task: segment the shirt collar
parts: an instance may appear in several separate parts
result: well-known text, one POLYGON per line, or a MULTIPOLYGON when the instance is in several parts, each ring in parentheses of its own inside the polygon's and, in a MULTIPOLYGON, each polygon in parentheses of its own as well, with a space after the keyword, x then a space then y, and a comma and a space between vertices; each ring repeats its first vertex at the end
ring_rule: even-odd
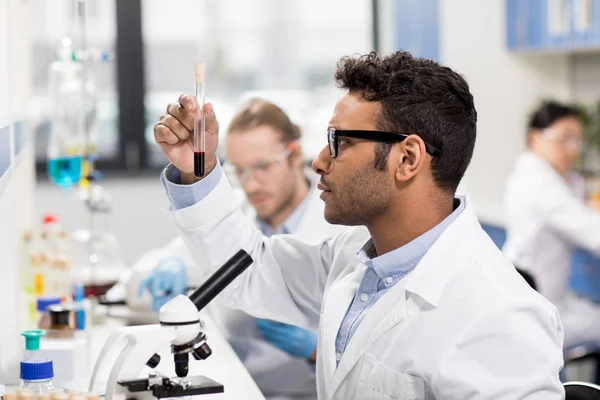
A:
POLYGON ((399 248, 377 257, 375 246, 370 238, 357 253, 359 260, 369 268, 373 269, 381 280, 387 277, 400 278, 412 271, 443 232, 462 212, 465 208, 465 202, 460 199, 454 198, 454 211, 440 223, 433 228, 407 244, 399 248))

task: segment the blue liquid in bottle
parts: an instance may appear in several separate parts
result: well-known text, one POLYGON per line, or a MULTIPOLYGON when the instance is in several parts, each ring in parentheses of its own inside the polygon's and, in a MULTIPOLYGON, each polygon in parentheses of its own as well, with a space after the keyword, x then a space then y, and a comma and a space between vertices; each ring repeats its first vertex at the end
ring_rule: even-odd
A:
POLYGON ((81 156, 73 156, 71 157, 61 157, 52 159, 48 161, 48 174, 52 181, 57 185, 61 187, 67 188, 72 186, 80 180, 82 159, 81 156))

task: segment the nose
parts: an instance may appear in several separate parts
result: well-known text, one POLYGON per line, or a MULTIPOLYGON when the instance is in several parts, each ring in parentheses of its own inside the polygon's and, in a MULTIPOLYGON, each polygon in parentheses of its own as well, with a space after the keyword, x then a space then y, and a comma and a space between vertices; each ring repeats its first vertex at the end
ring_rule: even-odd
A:
POLYGON ((332 159, 330 155, 328 146, 324 146, 312 163, 312 168, 317 174, 321 175, 325 175, 329 173, 331 168, 331 163, 332 159))
POLYGON ((261 185, 260 184, 258 180, 254 175, 255 174, 250 173, 243 181, 241 185, 244 191, 249 194, 253 193, 259 190, 261 185))

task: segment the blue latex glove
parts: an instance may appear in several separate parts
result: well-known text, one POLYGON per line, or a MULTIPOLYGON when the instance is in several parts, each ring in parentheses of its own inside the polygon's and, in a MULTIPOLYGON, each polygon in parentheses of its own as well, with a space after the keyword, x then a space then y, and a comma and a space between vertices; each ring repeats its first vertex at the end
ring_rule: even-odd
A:
POLYGON ((183 294, 188 286, 187 270, 184 263, 178 258, 167 258, 160 261, 149 276, 141 282, 138 288, 138 296, 142 296, 147 289, 153 298, 153 309, 156 313, 167 302, 179 294, 183 294))
POLYGON ((316 348, 317 336, 314 332, 291 325, 259 318, 257 322, 258 329, 267 341, 276 347, 293 356, 308 359, 316 348))

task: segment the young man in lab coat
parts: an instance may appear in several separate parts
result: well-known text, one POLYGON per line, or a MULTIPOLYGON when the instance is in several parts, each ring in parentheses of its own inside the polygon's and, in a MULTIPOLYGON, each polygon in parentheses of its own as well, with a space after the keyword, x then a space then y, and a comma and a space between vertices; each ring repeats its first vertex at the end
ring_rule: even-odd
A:
POLYGON ((586 205, 573 188, 571 170, 581 153, 583 127, 580 115, 576 109, 554 102, 546 102, 532 115, 528 128, 528 150, 520 155, 507 182, 505 194, 507 241, 502 250, 517 267, 527 272, 533 277, 538 291, 558 307, 564 327, 566 348, 583 344, 600 345, 600 305, 574 295, 568 288, 571 260, 575 247, 581 247, 600 256, 600 214, 586 205))
POLYGON ((230 304, 256 316, 319 329, 317 357, 317 386, 320 399, 403 399, 564 399, 564 392, 558 376, 562 363, 562 327, 556 308, 529 287, 481 228, 470 200, 453 195, 472 157, 476 134, 476 110, 466 80, 452 70, 402 51, 384 57, 375 53, 340 60, 336 74, 337 84, 348 92, 336 104, 326 135, 327 144, 312 165, 321 178, 319 185, 328 223, 358 226, 343 234, 309 242, 287 235, 264 236, 231 199, 231 188, 214 154, 218 138, 218 123, 210 104, 206 105, 209 157, 207 163, 208 176, 200 180, 193 177, 193 156, 190 144, 194 105, 191 95, 183 95, 168 107, 169 122, 155 125, 155 138, 171 163, 161 177, 174 207, 170 214, 193 253, 216 269, 242 247, 255 261, 223 294, 230 304))
MULTIPOLYGON (((323 236, 341 233, 346 227, 328 224, 323 217, 324 206, 317 189, 318 175, 305 169, 300 144, 301 132, 280 107, 264 99, 251 99, 239 110, 230 122, 226 139, 227 164, 230 168, 229 176, 234 177, 243 190, 245 199, 242 203, 245 214, 254 220, 264 235, 292 234, 303 240, 314 240, 323 236)), ((314 366, 317 335, 315 331, 253 317, 241 311, 214 302, 207 307, 212 320, 219 324, 227 339, 267 399, 288 400, 313 399, 317 398, 314 366)), ((166 247, 143 258, 134 269, 129 285, 137 292, 138 285, 142 292, 149 291, 152 296, 155 311, 172 297, 184 291, 190 280, 193 285, 200 285, 210 272, 189 253, 181 238, 177 238, 166 247), (147 266, 154 269, 149 273, 147 266)), ((173 117, 167 116, 160 124, 169 124, 173 117)))

